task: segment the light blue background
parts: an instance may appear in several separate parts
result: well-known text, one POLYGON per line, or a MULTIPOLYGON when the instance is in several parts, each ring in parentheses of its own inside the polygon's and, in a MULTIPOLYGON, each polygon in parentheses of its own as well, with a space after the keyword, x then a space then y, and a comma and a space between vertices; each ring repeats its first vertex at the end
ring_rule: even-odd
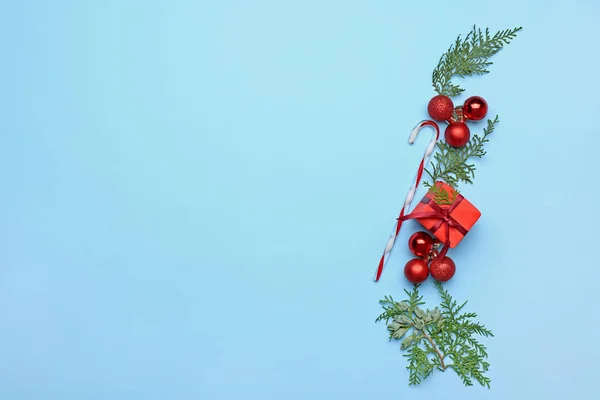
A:
MULTIPOLYGON (((288 1, 38 1, 3 1, 0 19, 0 174, 0 398, 4 400, 139 399, 429 399, 439 396, 459 399, 595 398, 598 381, 598 283, 597 138, 600 7, 596 1, 288 1), (401 270, 409 255, 405 241, 417 226, 407 225, 380 284, 370 280, 430 134, 426 131, 412 147, 405 142, 412 126, 426 116, 425 107, 433 93, 429 77, 439 58, 459 33, 467 33, 474 23, 496 30, 522 25, 525 31, 495 58, 490 75, 465 81, 466 95, 483 95, 501 119, 472 185, 462 191, 484 214, 466 240, 451 253, 459 270, 447 288, 459 299, 465 299, 497 336, 488 341, 493 389, 465 388, 452 371, 432 376, 419 388, 408 388, 405 361, 397 343, 388 343, 386 328, 373 322, 380 310, 378 300, 387 294, 399 296, 406 286, 401 270)), ((438 300, 429 281, 423 292, 431 305, 438 300)))

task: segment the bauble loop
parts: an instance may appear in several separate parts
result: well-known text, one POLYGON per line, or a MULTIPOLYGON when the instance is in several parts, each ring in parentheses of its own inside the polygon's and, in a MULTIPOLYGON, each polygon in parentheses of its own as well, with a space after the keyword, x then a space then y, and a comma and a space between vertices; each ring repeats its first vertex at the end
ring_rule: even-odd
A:
POLYGON ((429 274, 429 269, 426 261, 422 259, 418 258, 417 259, 413 259, 407 262, 405 266, 404 272, 406 279, 410 282, 414 284, 418 284, 424 282, 428 278, 429 274))
POLYGON ((466 145, 470 139, 470 130, 466 124, 462 122, 453 122, 448 125, 445 131, 445 139, 448 144, 453 147, 462 147, 466 145))
POLYGON ((466 123, 467 119, 464 114, 463 105, 458 105, 460 106, 455 107, 453 111, 453 113, 449 120, 451 122, 449 123, 455 122, 459 122, 466 123))
POLYGON ((432 251, 434 242, 433 238, 427 232, 421 231, 413 234, 408 241, 409 249, 415 256, 423 258, 427 257, 430 252, 432 251))
POLYGON ((450 258, 446 256, 439 258, 435 258, 431 261, 429 265, 431 276, 436 280, 440 282, 446 282, 450 280, 454 275, 456 271, 456 267, 454 261, 450 258))
POLYGON ((432 119, 439 121, 443 121, 447 120, 452 117, 454 110, 454 105, 452 101, 448 96, 442 95, 437 95, 431 99, 428 105, 428 112, 432 119))
POLYGON ((439 252, 435 247, 428 255, 425 259, 425 260, 429 262, 437 257, 438 257, 439 252))
POLYGON ((475 121, 483 119, 487 115, 488 107, 487 103, 482 97, 478 96, 472 96, 465 100, 463 108, 464 115, 467 119, 475 121))

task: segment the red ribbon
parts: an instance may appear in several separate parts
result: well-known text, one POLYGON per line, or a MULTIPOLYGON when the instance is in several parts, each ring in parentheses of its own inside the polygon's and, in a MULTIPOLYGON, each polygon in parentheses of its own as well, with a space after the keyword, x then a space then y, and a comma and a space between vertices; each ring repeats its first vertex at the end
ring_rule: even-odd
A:
POLYGON ((450 243, 450 228, 455 229, 464 236, 468 233, 468 230, 461 225, 451 214, 462 201, 464 197, 458 193, 453 203, 447 208, 443 208, 430 198, 424 197, 421 202, 428 205, 433 211, 413 212, 398 219, 403 221, 411 219, 437 219, 436 223, 428 230, 433 233, 439 230, 444 225, 446 229, 446 238, 443 249, 440 252, 437 257, 440 258, 444 257, 449 249, 450 243))

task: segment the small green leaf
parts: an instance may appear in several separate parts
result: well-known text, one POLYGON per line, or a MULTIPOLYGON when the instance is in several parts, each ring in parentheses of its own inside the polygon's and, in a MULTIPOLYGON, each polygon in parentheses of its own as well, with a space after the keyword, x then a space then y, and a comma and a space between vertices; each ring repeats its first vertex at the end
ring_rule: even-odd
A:
POLYGON ((403 312, 407 312, 409 309, 409 305, 404 301, 396 304, 399 310, 403 312))
POLYGON ((398 315, 394 317, 394 321, 395 321, 403 325, 412 325, 412 320, 406 316, 404 315, 398 315))
POLYGON ((425 313, 421 308, 417 307, 415 307, 414 311, 417 317, 421 319, 424 319, 425 315, 425 313))
POLYGON ((399 327, 397 330, 392 333, 392 338, 397 339, 399 339, 403 337, 409 329, 409 327, 399 327))
POLYGON ((419 318, 416 318, 414 322, 415 329, 416 328, 420 330, 423 330, 425 328, 425 324, 423 320, 419 318))
POLYGON ((404 350, 408 347, 413 343, 413 337, 412 335, 407 337, 402 341, 401 345, 401 349, 404 350))
POLYGON ((429 310, 427 310, 425 314, 425 316, 424 320, 426 324, 431 323, 429 322, 433 321, 433 316, 431 311, 429 310))
POLYGON ((401 326, 398 322, 392 321, 388 326, 388 330, 391 332, 393 332, 400 328, 401 326))

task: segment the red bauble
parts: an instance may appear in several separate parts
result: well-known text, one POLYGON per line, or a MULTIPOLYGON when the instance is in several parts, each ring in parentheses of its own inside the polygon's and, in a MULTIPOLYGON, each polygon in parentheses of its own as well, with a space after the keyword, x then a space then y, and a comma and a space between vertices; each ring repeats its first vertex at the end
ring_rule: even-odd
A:
POLYGON ((451 279, 454 275, 456 271, 455 264, 451 258, 445 256, 441 258, 436 258, 431 261, 429 266, 431 274, 433 278, 440 282, 445 282, 451 279))
POLYGON ((431 117, 435 120, 440 121, 444 121, 448 119, 452 116, 454 110, 454 106, 452 100, 448 96, 442 95, 437 95, 431 99, 428 105, 428 112, 431 117))
POLYGON ((467 119, 476 121, 483 119, 487 115, 488 107, 487 103, 482 97, 478 96, 473 96, 468 98, 465 102, 463 107, 464 115, 467 119))
POLYGON ((448 144, 453 147, 462 147, 467 144, 470 138, 470 131, 468 127, 465 123, 461 122, 454 122, 449 124, 445 131, 445 139, 448 144))
POLYGON ((433 238, 426 232, 421 231, 413 234, 410 238, 408 243, 410 251, 416 256, 423 258, 425 257, 432 251, 434 242, 433 238))
POLYGON ((405 267, 404 272, 405 276, 407 280, 414 284, 422 283, 428 278, 429 274, 429 269, 426 261, 422 259, 413 259, 408 261, 405 267))

